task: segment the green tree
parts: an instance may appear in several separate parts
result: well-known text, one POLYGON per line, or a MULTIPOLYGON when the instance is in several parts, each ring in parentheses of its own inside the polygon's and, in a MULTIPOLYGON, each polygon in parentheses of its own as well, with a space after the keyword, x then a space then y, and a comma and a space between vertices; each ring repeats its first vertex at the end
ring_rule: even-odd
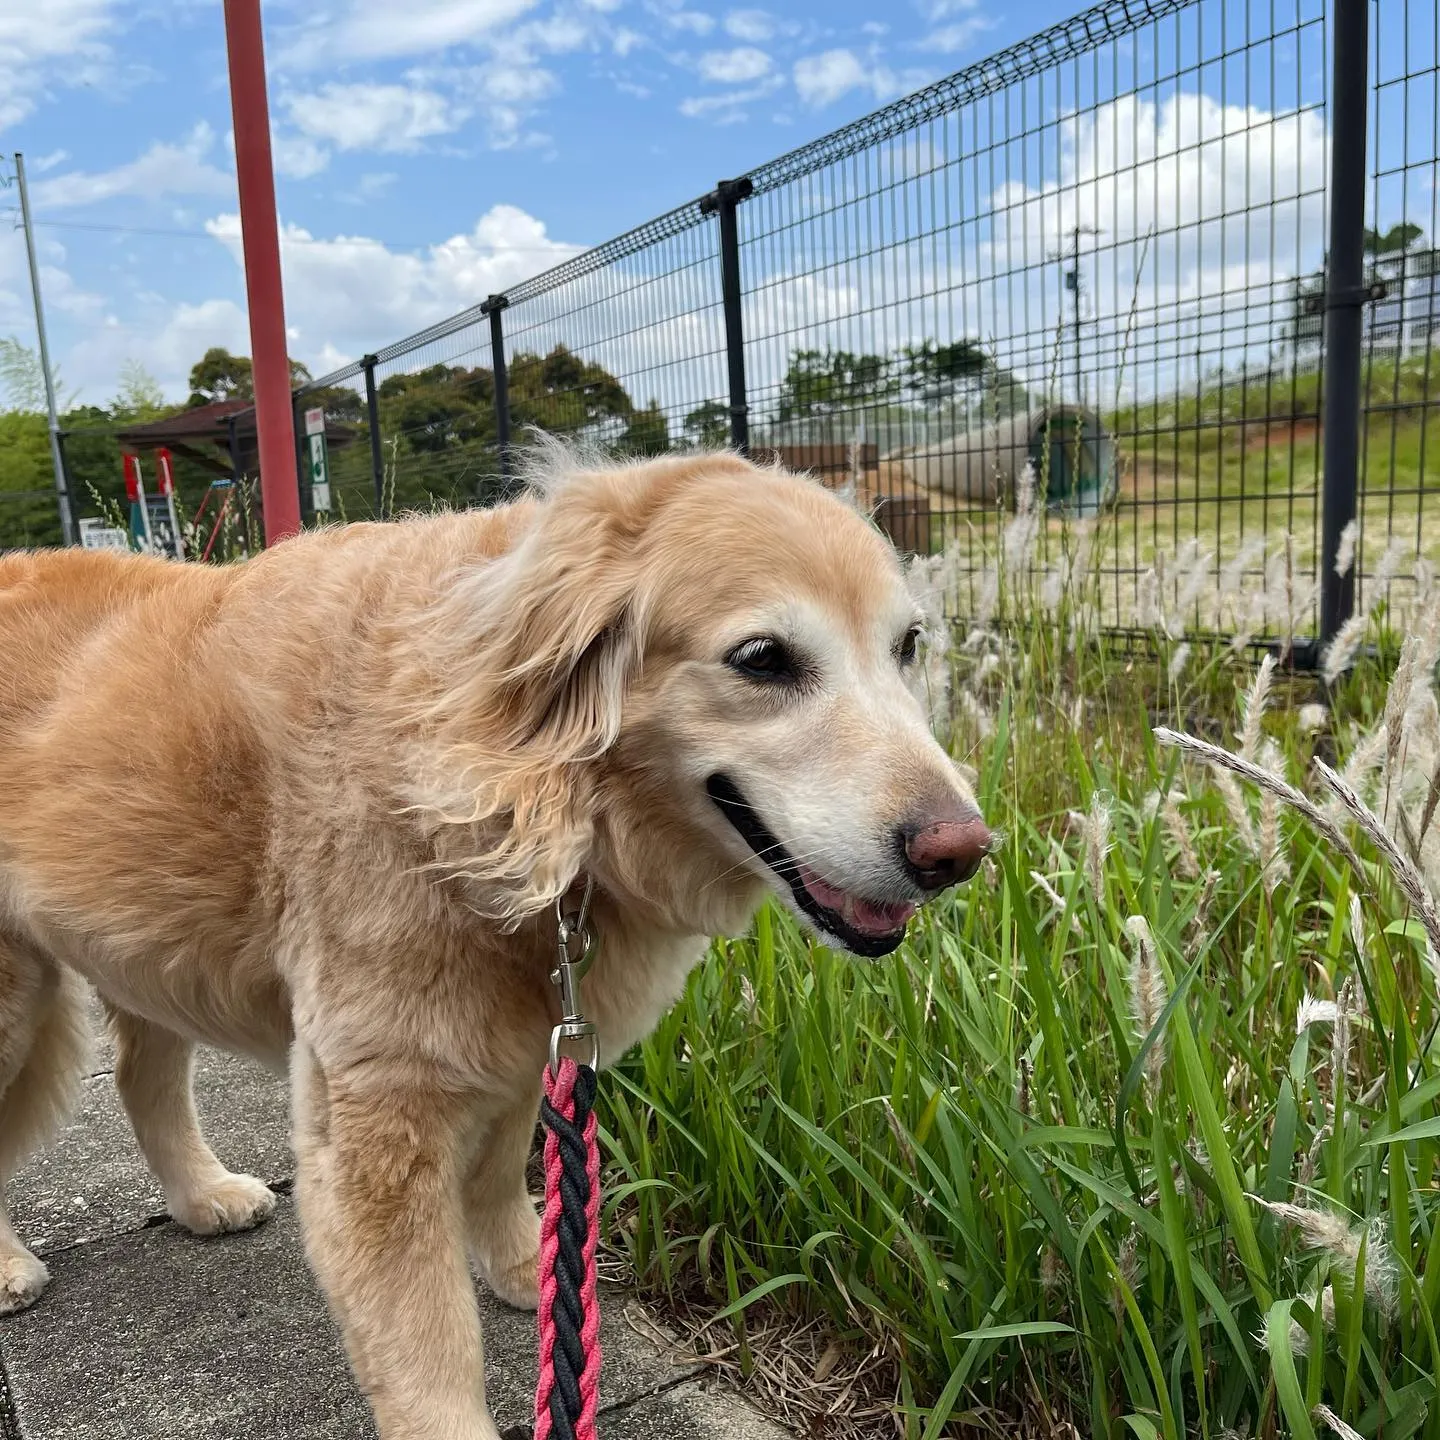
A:
MULTIPOLYGON (((190 407, 230 400, 254 400, 253 361, 247 356, 233 354, 223 347, 211 347, 191 370, 189 377, 190 395, 188 403, 190 407)), ((291 358, 288 362, 292 389, 311 381, 310 370, 302 363, 291 358)))
POLYGON ((234 355, 223 347, 211 347, 191 369, 189 377, 190 395, 188 404, 192 407, 234 399, 253 399, 253 366, 249 357, 234 355))
POLYGON ((986 380, 994 369, 993 361, 976 340, 964 339, 943 346, 929 339, 917 346, 906 346, 900 357, 904 388, 923 404, 936 405, 953 402, 963 395, 976 395, 984 389, 986 380))
MULTIPOLYGON (((33 413, 45 413, 47 406, 43 369, 37 351, 25 345, 14 336, 0 337, 0 405, 7 409, 33 413)), ((58 370, 52 366, 51 378, 57 395, 57 407, 62 410, 71 402, 64 395, 64 386, 58 370)))
POLYGON ((699 449, 716 449, 728 445, 731 438, 731 420, 728 404, 711 399, 687 414, 683 423, 683 431, 690 444, 699 449))
POLYGON ((652 456, 664 453, 670 448, 670 439, 668 421, 657 401, 652 399, 646 407, 632 412, 618 446, 622 453, 635 456, 652 456))
POLYGON ((901 380, 885 356, 828 350, 795 350, 781 385, 778 413, 780 421, 829 415, 883 402, 899 392, 901 380))
POLYGON ((552 433, 587 437, 605 441, 618 440, 635 407, 618 379, 600 366, 584 360, 561 344, 542 358, 528 353, 516 356, 509 368, 510 406, 514 425, 534 425, 552 433))
POLYGON ((150 420, 160 417, 169 410, 159 384, 140 362, 130 359, 122 363, 119 387, 112 405, 114 419, 132 421, 150 420))
POLYGON ((47 420, 40 410, 7 409, 0 412, 0 550, 59 543, 60 537, 47 420))
POLYGON ((1410 221, 1401 221, 1392 225, 1384 232, 1367 228, 1364 232, 1365 253, 1377 259, 1393 256, 1402 256, 1411 250, 1424 236, 1423 228, 1410 221))

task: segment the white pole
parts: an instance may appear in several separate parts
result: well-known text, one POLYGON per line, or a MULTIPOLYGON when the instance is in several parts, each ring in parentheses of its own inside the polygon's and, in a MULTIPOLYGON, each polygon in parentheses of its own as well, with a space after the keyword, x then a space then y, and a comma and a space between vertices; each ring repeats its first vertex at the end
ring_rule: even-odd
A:
POLYGON ((158 452, 156 457, 157 475, 167 502, 167 506, 177 558, 182 561, 186 560, 185 546, 175 503, 173 466, 167 450, 164 454, 158 452))
POLYGON ((136 486, 146 545, 146 554, 156 554, 154 538, 150 521, 148 501, 143 481, 143 470, 140 457, 137 453, 135 466, 136 486))
POLYGON ((32 289, 41 364, 47 401, 50 444, 58 509, 63 543, 67 545, 77 544, 78 540, 67 487, 60 441, 60 428, 49 356, 38 267, 23 159, 17 151, 14 157, 32 289))

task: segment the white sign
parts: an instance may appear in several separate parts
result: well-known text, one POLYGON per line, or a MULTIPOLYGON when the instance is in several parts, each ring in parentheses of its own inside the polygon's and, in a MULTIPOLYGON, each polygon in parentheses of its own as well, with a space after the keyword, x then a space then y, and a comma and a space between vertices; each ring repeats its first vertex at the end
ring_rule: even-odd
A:
POLYGON ((325 437, 322 429, 321 433, 309 433, 308 444, 312 507, 316 513, 329 513, 331 506, 331 500, 325 437))
POLYGON ((79 521, 79 529, 82 548, 96 550, 107 549, 130 550, 130 538, 126 530, 105 526, 101 520, 93 518, 86 518, 79 521))
POLYGON ((305 432, 307 436, 325 435, 325 412, 323 408, 306 409, 305 416, 305 432))

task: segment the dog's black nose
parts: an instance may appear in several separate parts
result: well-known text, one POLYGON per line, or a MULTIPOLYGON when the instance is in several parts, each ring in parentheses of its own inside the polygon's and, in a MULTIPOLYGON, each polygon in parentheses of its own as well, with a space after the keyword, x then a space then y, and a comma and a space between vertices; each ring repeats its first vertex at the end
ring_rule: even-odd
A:
POLYGON ((902 831, 903 852, 913 877, 925 890, 938 891, 971 878, 977 871, 992 842, 992 834, 976 811, 967 807, 952 814, 923 821, 902 831))

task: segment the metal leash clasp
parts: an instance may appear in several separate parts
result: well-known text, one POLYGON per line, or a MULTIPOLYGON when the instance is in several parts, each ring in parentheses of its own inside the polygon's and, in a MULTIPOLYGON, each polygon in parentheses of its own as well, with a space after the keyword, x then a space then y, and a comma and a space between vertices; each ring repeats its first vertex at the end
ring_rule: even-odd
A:
POLYGON ((588 1040, 589 1065, 592 1070, 598 1069, 598 1033, 595 1025, 585 1018, 581 1006, 580 982, 593 964, 598 945, 589 925, 589 913, 594 885, 593 878, 587 877, 578 915, 566 915, 564 897, 556 901, 557 939, 557 963, 549 977, 560 993, 561 1021, 552 1030, 549 1051, 549 1062, 552 1075, 558 1071, 560 1045, 565 1041, 588 1040))

